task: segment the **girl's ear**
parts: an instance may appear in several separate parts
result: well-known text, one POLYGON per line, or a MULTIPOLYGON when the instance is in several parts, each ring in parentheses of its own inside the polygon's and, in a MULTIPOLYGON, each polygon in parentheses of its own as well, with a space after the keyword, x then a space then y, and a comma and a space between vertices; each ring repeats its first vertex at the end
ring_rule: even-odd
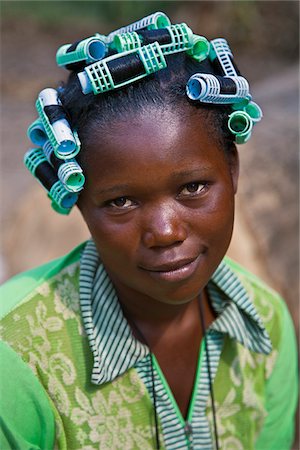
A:
POLYGON ((239 158, 238 151, 235 144, 232 144, 232 148, 230 150, 228 158, 230 169, 232 181, 234 192, 236 194, 238 186, 239 170, 239 158))

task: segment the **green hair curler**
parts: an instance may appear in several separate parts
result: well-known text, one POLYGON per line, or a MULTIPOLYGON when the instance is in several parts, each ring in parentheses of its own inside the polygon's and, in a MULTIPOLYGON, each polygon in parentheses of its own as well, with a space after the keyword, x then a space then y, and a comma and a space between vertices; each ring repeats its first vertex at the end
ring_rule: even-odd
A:
POLYGON ((64 163, 59 167, 58 172, 58 177, 65 186, 68 191, 73 192, 78 192, 82 190, 85 182, 85 178, 82 170, 78 163, 74 160, 68 161, 64 163))
POLYGON ((35 178, 36 174, 36 169, 43 163, 47 163, 48 165, 48 161, 47 158, 42 149, 43 148, 32 148, 27 151, 24 156, 24 163, 26 167, 31 173, 35 178))
POLYGON ((27 168, 46 190, 53 203, 57 204, 57 208, 68 209, 70 210, 74 205, 78 198, 78 194, 69 192, 58 178, 53 168, 48 161, 46 156, 42 148, 33 148, 28 150, 24 156, 24 163, 27 168))
MULTIPOLYGON (((78 77, 82 87, 82 91, 85 95, 93 91, 96 94, 102 93, 125 86, 126 85, 139 80, 150 74, 151 74, 166 67, 166 62, 160 46, 157 41, 140 48, 119 54, 113 55, 89 66, 85 68, 83 72, 78 73, 78 77), (124 81, 119 81, 115 82, 111 72, 113 64, 117 60, 123 60, 125 66, 126 57, 133 56, 136 62, 136 57, 139 58, 142 68, 142 72, 137 75, 132 75, 131 77, 125 76, 124 81)), ((128 64, 130 67, 130 62, 128 59, 128 64)))
MULTIPOLYGON (((69 215, 72 209, 73 208, 64 208, 58 205, 55 201, 51 201, 51 204, 52 209, 56 212, 63 215, 69 215)), ((50 198, 50 200, 52 200, 49 195, 48 193, 48 198, 50 198)))
POLYGON ((77 194, 72 194, 68 191, 66 190, 64 186, 60 180, 57 180, 57 181, 51 188, 48 194, 49 198, 60 208, 67 209, 71 209, 74 205, 76 202, 78 198, 77 194))
POLYGON ((244 108, 244 110, 251 118, 254 124, 255 124, 261 120, 263 116, 262 110, 256 102, 250 101, 244 108))
POLYGON ((178 24, 172 25, 167 28, 171 36, 171 43, 169 44, 161 45, 162 50, 165 56, 166 55, 179 52, 190 49, 193 45, 193 33, 191 29, 184 23, 178 24))
POLYGON ((65 67, 72 70, 74 65, 79 63, 88 64, 100 60, 104 57, 107 52, 107 47, 105 43, 100 37, 93 36, 79 42, 75 44, 66 44, 60 47, 57 52, 56 57, 56 61, 59 67, 65 67))
POLYGON ((193 37, 193 44, 191 48, 187 50, 187 54, 193 58, 197 61, 200 62, 204 60, 208 57, 210 50, 210 44, 208 40, 203 36, 199 36, 194 34, 193 37))
POLYGON ((35 145, 42 147, 44 144, 48 139, 48 137, 43 125, 42 121, 38 118, 28 127, 27 134, 28 137, 32 142, 35 145))
POLYGON ((115 48, 118 53, 126 52, 134 50, 140 47, 142 47, 143 43, 143 41, 142 37, 140 37, 138 33, 134 31, 130 32, 128 32, 120 34, 115 35, 113 42, 113 48, 115 48))
POLYGON ((40 92, 36 104, 36 108, 38 112, 44 128, 51 143, 54 149, 56 156, 63 159, 67 159, 74 158, 80 149, 80 142, 76 131, 72 131, 61 103, 58 97, 56 89, 46 88, 40 92))
POLYGON ((54 150, 49 140, 43 145, 43 150, 49 162, 54 168, 57 172, 58 177, 64 185, 68 191, 73 192, 78 192, 82 190, 85 182, 85 178, 82 169, 75 159, 65 161, 55 156, 54 150))
MULTIPOLYGON (((194 44, 194 39, 192 30, 184 23, 169 26, 163 29, 165 31, 169 34, 170 42, 163 44, 160 42, 159 37, 157 39, 164 55, 175 53, 188 50, 193 48, 194 44)), ((129 51, 140 47, 144 45, 145 41, 142 31, 140 34, 137 32, 128 32, 118 35, 116 35, 113 42, 114 48, 119 52, 129 51)))
POLYGON ((242 144, 248 141, 251 136, 253 125, 252 119, 247 112, 243 111, 235 111, 229 115, 228 122, 228 127, 231 132, 235 135, 235 142, 238 144, 242 144))

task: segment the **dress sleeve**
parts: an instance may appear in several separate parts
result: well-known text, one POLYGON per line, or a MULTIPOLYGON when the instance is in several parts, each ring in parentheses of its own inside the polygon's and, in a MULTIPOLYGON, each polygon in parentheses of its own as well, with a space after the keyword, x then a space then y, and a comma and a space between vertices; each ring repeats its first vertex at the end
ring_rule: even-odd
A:
POLYGON ((54 448, 55 428, 54 415, 51 408, 49 400, 42 386, 32 371, 25 363, 18 354, 13 351, 6 343, 0 341, 0 362, 1 366, 0 377, 0 446, 1 450, 49 450, 54 448))
POLYGON ((297 407, 298 391, 297 349, 293 323, 287 308, 283 303, 282 314, 282 327, 280 344, 278 350, 278 356, 274 368, 270 377, 267 381, 266 390, 266 404, 267 416, 262 430, 255 445, 256 450, 287 450, 291 449, 293 443, 295 426, 295 412, 297 407))

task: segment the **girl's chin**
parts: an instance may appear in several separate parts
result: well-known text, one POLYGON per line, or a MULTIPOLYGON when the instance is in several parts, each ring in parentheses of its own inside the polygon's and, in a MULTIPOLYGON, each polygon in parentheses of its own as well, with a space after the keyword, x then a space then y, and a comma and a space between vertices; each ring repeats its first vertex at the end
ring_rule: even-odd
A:
POLYGON ((149 293, 148 297, 153 299, 159 304, 174 306, 184 305, 189 303, 199 296, 205 287, 204 283, 200 286, 198 282, 196 285, 190 286, 182 286, 175 289, 161 290, 158 292, 153 292, 149 293))

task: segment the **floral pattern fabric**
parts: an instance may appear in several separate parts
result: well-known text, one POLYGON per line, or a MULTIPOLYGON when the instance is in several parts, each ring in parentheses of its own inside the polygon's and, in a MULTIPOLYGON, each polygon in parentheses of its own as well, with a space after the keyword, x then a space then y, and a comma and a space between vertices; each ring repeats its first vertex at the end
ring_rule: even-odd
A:
POLYGON ((57 434, 56 439, 56 448, 65 448, 74 450, 115 449, 126 450, 137 449, 152 450, 154 432, 151 425, 152 407, 147 391, 134 369, 108 384, 98 387, 93 386, 89 380, 92 363, 92 359, 87 340, 83 330, 80 313, 78 282, 79 264, 74 264, 61 272, 57 277, 44 283, 24 302, 18 307, 17 311, 5 318, 2 336, 9 344, 30 366, 44 387, 52 406, 55 410, 57 434))

